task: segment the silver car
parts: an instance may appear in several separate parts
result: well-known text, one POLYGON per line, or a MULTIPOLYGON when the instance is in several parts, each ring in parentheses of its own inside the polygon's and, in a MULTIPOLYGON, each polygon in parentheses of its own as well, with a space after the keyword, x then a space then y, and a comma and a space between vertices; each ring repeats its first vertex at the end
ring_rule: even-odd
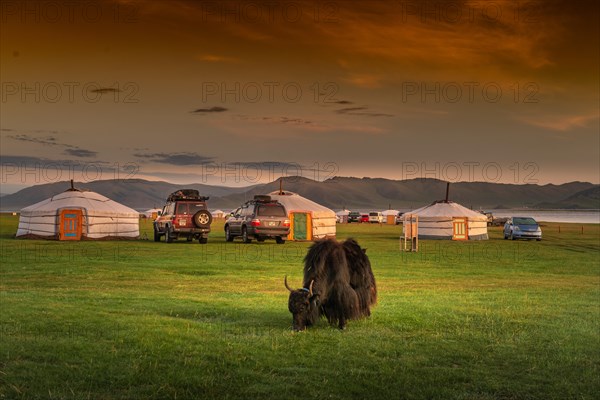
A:
POLYGON ((504 226, 504 239, 509 239, 513 240, 518 239, 535 239, 538 241, 542 240, 542 231, 538 223, 532 217, 510 217, 506 222, 504 226))

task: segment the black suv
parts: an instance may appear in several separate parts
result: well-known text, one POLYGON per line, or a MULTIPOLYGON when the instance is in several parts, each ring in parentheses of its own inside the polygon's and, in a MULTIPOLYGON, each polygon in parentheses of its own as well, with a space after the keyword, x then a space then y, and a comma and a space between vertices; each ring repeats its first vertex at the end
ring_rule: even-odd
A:
POLYGON ((353 211, 348 214, 348 218, 347 222, 349 223, 356 222, 360 223, 361 222, 361 218, 362 216, 360 212, 357 212, 353 211))
POLYGON ((250 243, 253 237, 259 242, 263 242, 266 238, 274 238, 278 244, 284 244, 290 230, 290 221, 284 206, 276 200, 272 200, 270 196, 266 195, 256 195, 253 200, 248 201, 232 213, 233 215, 228 218, 224 226, 226 241, 231 242, 237 236, 241 236, 243 243, 250 243))
POLYGON ((198 191, 194 189, 182 189, 173 193, 169 196, 160 216, 154 222, 154 242, 160 241, 161 236, 165 235, 165 241, 169 243, 181 236, 186 237, 189 242, 197 238, 199 243, 203 244, 207 243, 210 230, 210 225, 212 221, 212 216, 207 209, 206 202, 210 197, 200 196, 198 191))

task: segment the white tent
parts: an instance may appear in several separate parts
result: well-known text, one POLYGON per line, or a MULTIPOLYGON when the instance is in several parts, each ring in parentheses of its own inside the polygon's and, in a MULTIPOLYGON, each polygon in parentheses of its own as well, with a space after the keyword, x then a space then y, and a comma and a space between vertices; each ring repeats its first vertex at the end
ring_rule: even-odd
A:
POLYGON ((337 212, 336 211, 336 215, 341 217, 346 216, 348 216, 350 212, 350 210, 345 209, 337 212))
POLYGON ((145 218, 147 218, 156 219, 160 212, 162 212, 162 210, 157 208, 153 208, 147 210, 142 213, 145 218))
POLYGON ((214 218, 224 218, 226 215, 226 213, 222 210, 219 209, 212 212, 211 213, 213 217, 214 218))
POLYGON ((21 210, 16 237, 51 238, 62 240, 99 239, 107 238, 132 239, 139 237, 139 213, 132 209, 94 192, 69 189, 69 190, 27 207, 21 210))
POLYGON ((398 210, 388 209, 390 210, 386 210, 382 211, 382 215, 385 217, 389 215, 397 216, 399 212, 398 210))
POLYGON ((291 225, 288 240, 314 240, 329 237, 335 237, 336 233, 336 215, 334 211, 317 203, 292 192, 282 192, 277 191, 270 193, 271 198, 278 201, 284 205, 289 216, 291 225))
POLYGON ((441 239, 464 240, 488 240, 487 223, 487 217, 479 212, 473 211, 457 203, 450 201, 438 201, 424 207, 408 212, 404 214, 405 227, 412 216, 418 217, 418 237, 422 239, 441 239))

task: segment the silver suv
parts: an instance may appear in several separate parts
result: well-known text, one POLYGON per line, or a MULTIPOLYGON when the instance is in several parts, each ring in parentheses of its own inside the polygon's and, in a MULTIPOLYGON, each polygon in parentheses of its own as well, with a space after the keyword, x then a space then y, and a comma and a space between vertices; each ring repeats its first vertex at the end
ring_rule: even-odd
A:
POLYGON ((290 230, 290 222, 285 207, 280 203, 267 195, 256 195, 254 199, 245 203, 239 208, 233 212, 226 222, 224 226, 226 241, 231 242, 239 235, 244 243, 250 243, 253 238, 260 242, 264 242, 265 239, 275 239, 278 244, 284 244, 290 230))

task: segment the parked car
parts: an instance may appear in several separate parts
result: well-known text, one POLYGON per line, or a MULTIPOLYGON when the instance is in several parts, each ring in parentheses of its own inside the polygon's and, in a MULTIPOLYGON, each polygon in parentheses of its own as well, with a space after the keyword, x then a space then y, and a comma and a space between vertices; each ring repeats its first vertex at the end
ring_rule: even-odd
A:
POLYGON ((383 214, 380 212, 370 212, 369 215, 368 222, 373 223, 382 223, 383 221, 383 214))
POLYGON ((361 223, 368 223, 369 221, 369 215, 367 214, 362 214, 360 220, 361 223))
POLYGON ((361 214, 358 212, 353 211, 348 214, 348 223, 357 222, 362 222, 360 221, 361 217, 361 214))
POLYGON ((227 219, 224 226, 226 241, 231 242, 237 237, 241 237, 244 243, 250 243, 254 238, 259 242, 263 242, 267 239, 275 239, 278 244, 284 244, 290 230, 290 222, 285 207, 280 203, 267 195, 256 195, 254 199, 244 203, 241 207, 234 211, 232 216, 227 219))
POLYGON ((210 198, 205 196, 201 196, 197 190, 193 189, 181 189, 169 195, 164 206, 162 211, 153 224, 154 232, 154 241, 158 242, 162 236, 165 236, 165 241, 169 244, 180 237, 184 237, 189 241, 196 239, 202 244, 207 243, 212 221, 212 214, 208 211, 206 201, 210 198))
POLYGON ((504 239, 509 239, 513 240, 521 238, 524 239, 535 239, 539 241, 542 239, 542 231, 538 223, 532 217, 510 217, 506 222, 504 226, 504 239))
POLYGON ((395 220, 395 224, 398 225, 403 223, 403 214, 405 213, 399 212, 396 216, 395 220))

